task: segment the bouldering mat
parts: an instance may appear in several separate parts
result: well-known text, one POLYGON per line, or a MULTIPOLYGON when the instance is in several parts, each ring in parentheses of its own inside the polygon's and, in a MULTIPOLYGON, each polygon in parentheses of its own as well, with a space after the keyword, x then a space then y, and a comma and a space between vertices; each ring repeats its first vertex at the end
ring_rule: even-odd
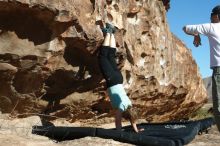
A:
POLYGON ((137 145, 146 146, 181 146, 187 144, 193 140, 198 133, 204 131, 208 128, 212 126, 214 122, 213 118, 202 119, 204 120, 192 121, 175 122, 159 123, 146 123, 138 124, 138 128, 144 128, 145 130, 141 132, 137 133, 134 132, 131 126, 122 127, 122 131, 118 131, 114 129, 108 129, 88 127, 66 127, 58 126, 60 127, 50 126, 33 126, 32 133, 35 134, 46 136, 52 139, 59 141, 70 140, 82 138, 87 136, 104 138, 117 140, 117 141, 129 143, 137 145))
MULTIPOLYGON (((154 123, 148 124, 150 123, 144 124, 144 123, 139 125, 139 128, 143 128, 145 129, 141 134, 148 136, 152 136, 162 138, 168 139, 174 141, 176 146, 185 145, 192 141, 198 133, 205 131, 207 129, 212 126, 214 122, 213 118, 206 118, 208 119, 204 119, 196 121, 189 121, 162 123, 154 123)), ((129 132, 127 131, 132 131, 132 128, 129 126, 125 127, 124 126, 124 131, 129 132)))

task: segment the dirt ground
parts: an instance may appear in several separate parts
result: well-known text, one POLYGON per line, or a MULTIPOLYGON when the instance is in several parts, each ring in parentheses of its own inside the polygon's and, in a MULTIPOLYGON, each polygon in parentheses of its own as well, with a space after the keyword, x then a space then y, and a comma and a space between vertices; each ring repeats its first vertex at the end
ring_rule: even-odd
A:
MULTIPOLYGON (((77 145, 82 146, 95 146, 93 145, 100 146, 132 146, 132 144, 118 142, 111 139, 104 139, 96 137, 87 137, 75 140, 60 142, 58 143, 43 136, 34 135, 31 133, 32 129, 32 126, 37 125, 42 125, 42 119, 41 119, 37 116, 30 117, 22 119, 11 119, 6 115, 0 115, 0 142, 1 140, 0 146, 4 146, 8 145, 13 146, 67 146, 77 145)), ((97 121, 92 120, 88 120, 80 121, 74 123, 70 123, 64 120, 65 119, 60 119, 53 122, 54 126, 72 126, 79 127, 77 126, 89 127, 112 128, 114 127, 114 119, 112 118, 105 118, 103 119, 97 119, 97 121)), ((219 146, 220 144, 220 134, 218 131, 216 126, 214 124, 207 133, 202 133, 201 135, 197 135, 194 140, 187 145, 188 146, 219 146)), ((129 124, 130 123, 126 122, 122 124, 124 125, 124 126, 129 124)), ((144 120, 141 120, 137 122, 144 122, 144 120)))

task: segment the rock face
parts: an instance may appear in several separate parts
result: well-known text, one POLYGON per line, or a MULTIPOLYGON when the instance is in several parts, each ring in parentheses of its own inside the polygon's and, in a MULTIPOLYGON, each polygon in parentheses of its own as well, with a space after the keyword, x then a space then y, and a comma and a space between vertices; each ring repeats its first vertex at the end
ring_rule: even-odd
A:
POLYGON ((190 50, 170 32, 166 17, 166 11, 169 7, 169 1, 153 0, 84 0, 64 0, 49 1, 41 0, 0 0, 0 94, 0 109, 2 113, 10 113, 16 116, 27 116, 34 113, 41 113, 46 107, 54 107, 48 110, 58 117, 63 117, 74 121, 80 119, 94 118, 106 112, 106 116, 111 116, 111 106, 104 98, 105 84, 99 69, 97 61, 97 52, 103 40, 103 35, 101 29, 103 22, 111 21, 118 29, 116 33, 117 47, 119 51, 117 59, 121 67, 121 71, 124 77, 124 85, 129 96, 133 103, 134 107, 138 109, 142 117, 149 121, 161 121, 176 120, 188 117, 189 114, 201 107, 206 100, 206 94, 204 86, 196 64, 192 57, 190 50))

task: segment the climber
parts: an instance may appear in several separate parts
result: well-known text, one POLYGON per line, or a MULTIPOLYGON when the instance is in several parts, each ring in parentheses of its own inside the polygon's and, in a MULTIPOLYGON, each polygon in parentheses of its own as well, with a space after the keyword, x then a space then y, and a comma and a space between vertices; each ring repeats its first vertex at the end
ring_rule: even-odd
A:
POLYGON ((212 9, 211 16, 211 23, 200 24, 196 25, 187 25, 183 27, 184 32, 189 35, 193 35, 194 36, 194 40, 193 44, 197 47, 202 44, 201 43, 200 34, 207 36, 209 40, 210 50, 210 67, 213 71, 212 78, 212 88, 213 108, 213 112, 216 122, 217 126, 220 132, 220 4, 212 9))
POLYGON ((115 121, 116 129, 120 131, 122 126, 121 121, 123 116, 126 120, 129 120, 135 132, 143 131, 143 129, 138 129, 136 123, 137 115, 135 110, 132 106, 132 104, 124 89, 123 84, 123 77, 120 71, 117 66, 116 60, 115 59, 116 47, 115 36, 114 38, 115 27, 108 23, 106 23, 106 27, 102 29, 103 33, 105 34, 105 38, 103 43, 100 49, 98 59, 100 68, 104 78, 106 80, 107 90, 108 96, 109 94, 111 104, 115 111, 115 121))

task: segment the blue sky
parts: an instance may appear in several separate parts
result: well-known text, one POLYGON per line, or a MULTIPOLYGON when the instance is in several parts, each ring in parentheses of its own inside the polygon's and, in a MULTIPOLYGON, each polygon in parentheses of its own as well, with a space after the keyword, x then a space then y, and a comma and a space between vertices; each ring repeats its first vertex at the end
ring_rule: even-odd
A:
POLYGON ((210 68, 210 60, 209 45, 207 37, 203 36, 201 36, 201 40, 202 46, 198 47, 197 48, 193 46, 193 37, 185 34, 182 30, 182 26, 189 24, 197 24, 210 22, 210 15, 212 8, 216 6, 216 5, 220 5, 220 0, 171 0, 171 7, 168 12, 167 15, 168 21, 170 28, 171 32, 172 32, 181 40, 185 43, 187 47, 191 49, 193 57, 199 66, 200 72, 203 78, 207 77, 212 75, 212 71, 210 68))

